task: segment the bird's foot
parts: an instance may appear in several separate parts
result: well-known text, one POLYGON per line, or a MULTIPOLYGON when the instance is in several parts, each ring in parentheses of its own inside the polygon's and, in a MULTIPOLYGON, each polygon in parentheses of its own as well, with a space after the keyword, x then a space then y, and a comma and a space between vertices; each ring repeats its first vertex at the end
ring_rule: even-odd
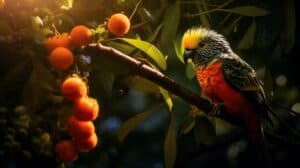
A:
POLYGON ((217 103, 213 102, 212 104, 213 106, 211 112, 210 111, 209 115, 214 116, 216 117, 221 116, 221 112, 224 107, 224 103, 220 103, 220 102, 217 103))

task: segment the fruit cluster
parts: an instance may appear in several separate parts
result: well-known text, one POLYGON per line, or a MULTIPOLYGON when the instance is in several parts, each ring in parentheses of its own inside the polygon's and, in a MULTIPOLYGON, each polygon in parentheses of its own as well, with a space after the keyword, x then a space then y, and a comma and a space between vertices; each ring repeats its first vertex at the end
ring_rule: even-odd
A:
MULTIPOLYGON (((66 100, 73 102, 73 114, 69 118, 66 124, 68 132, 72 140, 62 140, 56 144, 55 151, 57 159, 64 162, 76 160, 78 156, 76 151, 82 151, 86 152, 96 147, 98 142, 98 138, 95 132, 95 128, 93 122, 98 116, 99 110, 99 105, 96 99, 94 99, 88 96, 88 88, 86 83, 77 75, 68 76, 61 84, 61 93, 66 100)), ((60 34, 53 37, 47 39, 46 43, 46 47, 50 53, 49 56, 49 61, 53 68, 59 71, 63 71, 67 70, 71 67, 74 62, 74 56, 71 50, 75 47, 80 47, 89 44, 92 40, 92 33, 90 29, 85 26, 80 25, 76 26, 71 30, 70 35, 66 34, 60 34)))
POLYGON ((73 113, 68 119, 66 124, 67 126, 67 130, 72 139, 73 140, 63 140, 56 144, 55 150, 57 159, 64 162, 68 161, 72 161, 77 159, 77 151, 87 152, 95 148, 98 142, 98 139, 93 122, 99 115, 99 105, 96 99, 91 98, 87 95, 88 91, 86 83, 78 76, 72 76, 65 79, 61 85, 61 93, 65 98, 73 103, 73 113))
MULTIPOLYGON (((93 122, 99 115, 99 105, 96 99, 88 96, 88 87, 86 82, 77 74, 72 74, 65 78, 60 85, 61 94, 68 101, 72 102, 73 108, 73 112, 69 117, 66 123, 67 131, 71 138, 69 139, 60 140, 55 146, 55 151, 56 157, 59 161, 66 162, 75 161, 78 157, 78 151, 83 152, 87 152, 95 148, 98 142, 98 139, 93 122)), ((45 45, 49 53, 48 60, 53 68, 58 71, 69 71, 74 63, 74 56, 72 50, 74 48, 86 45, 92 42, 92 31, 84 25, 78 25, 73 28, 70 33, 58 34, 47 39, 45 45)), ((115 36, 122 36, 128 33, 130 26, 130 21, 126 15, 120 13, 116 13, 109 18, 107 25, 107 30, 115 36)))
POLYGON ((92 33, 90 29, 85 26, 81 25, 77 25, 79 26, 76 26, 71 30, 70 35, 66 34, 59 34, 54 36, 47 39, 45 45, 48 50, 50 53, 48 59, 53 68, 57 70, 63 71, 69 69, 70 67, 74 62, 74 56, 71 50, 72 48, 76 47, 80 47, 84 45, 86 45, 92 41, 92 33))

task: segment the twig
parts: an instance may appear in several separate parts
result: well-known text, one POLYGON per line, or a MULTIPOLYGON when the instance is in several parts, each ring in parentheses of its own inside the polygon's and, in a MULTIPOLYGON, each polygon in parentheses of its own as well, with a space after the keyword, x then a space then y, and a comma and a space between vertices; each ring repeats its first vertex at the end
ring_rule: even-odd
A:
POLYGON ((194 17, 200 16, 206 14, 212 13, 218 11, 218 9, 211 9, 213 10, 209 10, 202 12, 194 14, 190 14, 188 13, 183 15, 183 17, 189 18, 194 17))
POLYGON ((55 35, 59 35, 60 33, 57 29, 55 25, 53 24, 51 25, 54 31, 55 35))
POLYGON ((129 18, 129 20, 133 20, 132 19, 138 8, 142 1, 143 0, 139 0, 139 1, 136 5, 134 9, 129 18))
POLYGON ((188 18, 200 16, 206 14, 212 13, 218 11, 223 11, 227 12, 228 11, 221 9, 233 2, 235 0, 229 0, 224 3, 213 9, 198 13, 194 14, 190 14, 188 13, 184 15, 183 16, 188 18))
MULTIPOLYGON (((198 1, 179 1, 180 4, 186 5, 190 5, 201 4, 199 5, 205 4, 201 1, 202 2, 198 1)), ((208 4, 206 3, 207 6, 213 7, 217 7, 219 5, 215 4, 208 4)))
POLYGON ((138 23, 134 25, 131 26, 131 29, 136 29, 146 25, 150 23, 150 21, 143 21, 145 22, 138 23))

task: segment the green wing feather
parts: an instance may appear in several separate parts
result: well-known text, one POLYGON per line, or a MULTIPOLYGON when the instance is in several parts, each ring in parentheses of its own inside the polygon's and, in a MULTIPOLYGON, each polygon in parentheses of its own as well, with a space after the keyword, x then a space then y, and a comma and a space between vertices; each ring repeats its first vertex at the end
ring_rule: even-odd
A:
POLYGON ((269 110, 270 112, 270 108, 266 100, 266 97, 262 86, 262 82, 256 77, 256 73, 252 67, 239 57, 234 54, 227 58, 222 58, 222 69, 224 76, 225 80, 235 89, 241 92, 247 98, 251 101, 256 109, 258 115, 261 120, 263 120, 267 121, 273 125, 273 123, 268 113, 269 110))
POLYGON ((261 81, 257 79, 256 74, 253 68, 243 60, 237 56, 234 55, 233 57, 225 58, 223 58, 222 63, 222 68, 224 76, 228 83, 234 88, 239 91, 243 92, 245 96, 259 104, 263 104, 266 103, 264 89, 263 91, 262 83, 261 81))

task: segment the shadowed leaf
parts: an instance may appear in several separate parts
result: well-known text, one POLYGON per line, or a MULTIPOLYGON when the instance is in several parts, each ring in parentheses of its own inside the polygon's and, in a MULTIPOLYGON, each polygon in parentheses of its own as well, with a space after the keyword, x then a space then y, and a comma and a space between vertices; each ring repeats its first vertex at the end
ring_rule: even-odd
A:
POLYGON ((125 141, 124 140, 130 132, 134 129, 140 124, 154 111, 160 107, 160 104, 151 107, 145 111, 136 115, 125 122, 124 122, 118 132, 117 136, 119 141, 121 142, 125 141))
POLYGON ((150 81, 146 79, 139 76, 129 76, 125 78, 124 77, 123 81, 127 86, 143 92, 146 93, 158 93, 159 90, 157 85, 150 81))
POLYGON ((254 19, 252 23, 250 26, 247 31, 244 35, 240 42, 239 41, 238 48, 241 49, 247 49, 251 48, 254 44, 255 35, 256 31, 256 22, 254 19))
POLYGON ((169 111, 172 111, 173 107, 173 102, 171 97, 168 91, 161 87, 159 87, 159 90, 162 95, 164 99, 166 104, 167 104, 169 111))
POLYGON ((8 72, 2 80, 1 85, 3 84, 4 85, 8 85, 13 84, 11 83, 16 81, 19 77, 19 76, 24 75, 25 68, 28 68, 28 66, 30 63, 30 59, 27 58, 22 61, 22 62, 15 64, 14 68, 13 68, 9 71, 8 72))
POLYGON ((47 67, 41 63, 36 63, 35 62, 34 67, 37 72, 36 72, 39 79, 38 83, 41 88, 50 91, 54 91, 56 86, 56 79, 55 77, 47 67))
POLYGON ((282 48, 284 53, 286 54, 293 48, 295 41, 296 22, 296 16, 295 11, 294 0, 286 0, 285 3, 285 23, 282 34, 281 43, 282 48))
POLYGON ((192 61, 191 59, 188 59, 187 63, 186 72, 186 77, 189 79, 193 79, 195 76, 195 66, 192 61))
POLYGON ((253 6, 244 6, 240 7, 232 8, 230 9, 226 9, 226 11, 237 14, 245 16, 254 16, 252 17, 259 16, 264 16, 270 14, 270 12, 262 8, 257 7, 253 6))
POLYGON ((166 10, 163 21, 163 26, 162 26, 160 42, 162 51, 167 52, 171 48, 172 44, 171 42, 175 39, 180 18, 180 8, 179 3, 175 2, 175 3, 169 6, 166 10))
POLYGON ((149 42, 153 42, 157 37, 161 30, 162 26, 162 24, 160 24, 155 30, 153 34, 149 37, 147 41, 149 42))
POLYGON ((115 73, 113 72, 102 69, 102 70, 97 71, 96 73, 92 73, 91 76, 95 79, 92 81, 90 81, 90 86, 93 87, 94 90, 95 88, 94 92, 98 92, 102 94, 101 95, 105 96, 108 98, 110 98, 112 93, 113 86, 115 79, 115 73), (95 75, 97 76, 94 76, 95 75))
POLYGON ((170 114, 171 115, 169 128, 168 129, 164 144, 164 156, 165 164, 166 168, 172 168, 176 159, 177 150, 176 139, 175 129, 174 120, 174 115, 172 111, 170 114))
POLYGON ((181 44, 181 39, 180 39, 173 41, 173 47, 174 47, 177 58, 181 61, 180 62, 184 63, 183 55, 184 49, 183 51, 183 46, 181 44))
MULTIPOLYGON (((204 14, 199 16, 201 22, 201 26, 202 25, 205 27, 210 28, 211 26, 211 24, 209 20, 209 16, 208 14, 206 15, 204 14)), ((205 12, 205 8, 206 4, 205 1, 202 1, 202 3, 199 3, 198 6, 198 12, 200 13, 205 12)))
POLYGON ((181 125, 180 130, 180 134, 186 134, 188 133, 194 128, 195 124, 195 118, 192 116, 188 115, 186 119, 185 119, 181 125))
POLYGON ((195 140, 197 144, 203 143, 208 145, 213 143, 215 139, 216 131, 215 133, 215 128, 211 121, 206 117, 204 116, 198 116, 195 121, 194 132, 195 140))

